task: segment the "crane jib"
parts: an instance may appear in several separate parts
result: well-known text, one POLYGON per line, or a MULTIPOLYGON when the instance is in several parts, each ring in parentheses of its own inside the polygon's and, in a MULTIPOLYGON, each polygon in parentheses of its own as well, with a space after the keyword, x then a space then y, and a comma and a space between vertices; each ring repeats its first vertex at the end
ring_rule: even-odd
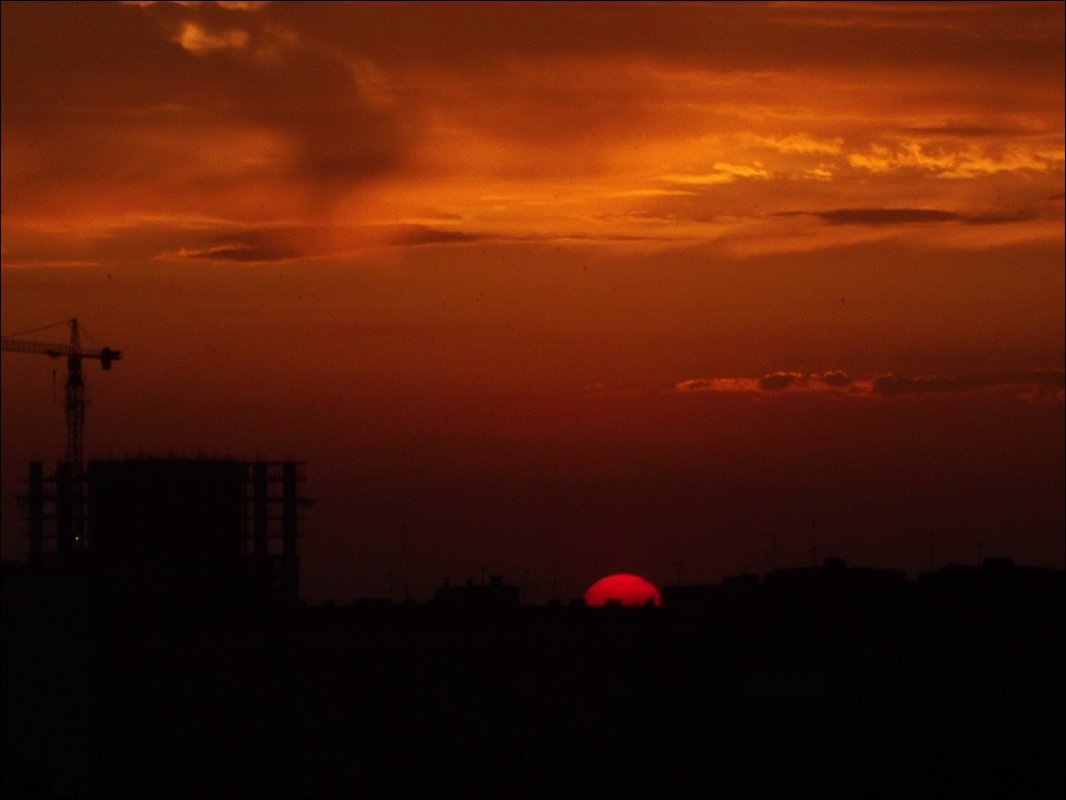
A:
POLYGON ((6 338, 2 340, 2 350, 11 352, 34 353, 43 354, 55 358, 68 357, 96 359, 100 360, 103 369, 110 369, 111 361, 121 360, 121 351, 105 347, 99 350, 86 350, 78 349, 72 352, 68 345, 6 338))

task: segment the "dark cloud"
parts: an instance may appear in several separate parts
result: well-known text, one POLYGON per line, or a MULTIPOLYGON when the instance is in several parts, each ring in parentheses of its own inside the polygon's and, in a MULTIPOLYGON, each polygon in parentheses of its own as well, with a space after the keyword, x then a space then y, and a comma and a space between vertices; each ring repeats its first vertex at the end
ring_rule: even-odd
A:
POLYGON ((387 240, 389 244, 411 246, 433 244, 462 243, 481 240, 483 238, 480 234, 453 230, 443 230, 421 225, 394 225, 392 226, 381 226, 380 229, 389 231, 387 240))
POLYGON ((199 91, 208 99, 254 123, 263 124, 287 137, 297 147, 296 160, 291 166, 297 176, 313 179, 318 187, 323 182, 350 183, 385 174, 400 166, 413 131, 398 120, 397 115, 368 99, 347 60, 336 52, 307 45, 262 22, 263 15, 236 15, 223 9, 207 7, 176 12, 168 8, 163 23, 174 35, 176 26, 196 24, 209 36, 225 36, 237 21, 248 37, 246 46, 204 55, 188 54, 203 71, 199 91))
POLYGON ((823 383, 830 386, 839 387, 845 387, 849 385, 853 382, 846 372, 840 371, 830 371, 822 374, 818 379, 823 383))
POLYGON ((777 372, 768 374, 759 379, 758 384, 760 388, 766 391, 780 391, 788 388, 798 381, 802 380, 803 376, 797 373, 781 372, 777 372))
POLYGON ((195 260, 236 262, 241 263, 252 263, 278 261, 293 258, 300 254, 262 246, 232 244, 200 249, 183 249, 171 255, 172 257, 195 260))
POLYGON ((959 219, 959 215, 955 212, 933 209, 903 208, 856 208, 852 209, 837 209, 813 213, 815 216, 830 224, 889 225, 951 221, 959 219))
POLYGON ((439 229, 417 224, 324 226, 312 225, 277 226, 251 229, 201 237, 201 241, 191 242, 157 256, 166 259, 214 260, 246 263, 283 261, 301 258, 331 256, 358 251, 369 246, 412 246, 469 242, 480 240, 481 236, 475 233, 439 229))
POLYGON ((264 13, 238 13, 212 6, 190 8, 160 3, 147 8, 101 4, 34 3, 21 7, 3 6, 3 139, 27 153, 33 168, 4 178, 5 202, 14 197, 22 208, 47 184, 51 195, 101 181, 129 200, 130 187, 169 185, 168 207, 204 206, 204 187, 210 187, 208 207, 233 199, 226 194, 254 179, 288 190, 272 192, 271 203, 290 206, 287 216, 302 216, 332 202, 337 194, 402 168, 416 128, 412 113, 401 114, 368 97, 350 65, 339 52, 310 46, 264 22, 264 13), (196 50, 181 43, 191 24, 197 34, 188 41, 232 42, 232 46, 196 50), (269 155, 248 148, 247 142, 271 142, 269 155))
POLYGON ((1048 389, 1063 389, 1064 373, 1060 370, 1033 370, 1012 372, 991 376, 968 378, 941 376, 924 376, 920 377, 900 376, 890 374, 874 376, 871 392, 887 397, 896 397, 904 395, 917 394, 963 392, 1003 387, 1028 385, 1048 389))
POLYGON ((958 222, 971 225, 993 225, 1026 222, 1041 218, 1041 214, 1031 210, 1023 210, 1007 213, 987 213, 968 215, 940 209, 906 208, 846 208, 811 212, 793 211, 774 212, 771 216, 787 217, 796 216, 812 216, 832 225, 859 225, 882 226, 931 223, 958 222))

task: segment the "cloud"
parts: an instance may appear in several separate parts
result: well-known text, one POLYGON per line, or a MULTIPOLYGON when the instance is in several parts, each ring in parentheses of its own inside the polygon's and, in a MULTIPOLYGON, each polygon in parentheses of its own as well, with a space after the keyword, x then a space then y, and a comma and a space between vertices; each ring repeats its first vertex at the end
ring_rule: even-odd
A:
POLYGON ((706 186, 724 184, 733 182, 736 178, 736 174, 725 172, 711 172, 709 173, 667 174, 659 176, 659 180, 683 185, 706 186))
POLYGON ((369 183, 400 171, 407 162, 418 113, 386 107, 364 87, 345 53, 317 46, 291 30, 273 23, 269 7, 252 14, 211 5, 190 7, 159 3, 149 7, 29 4, 25 9, 4 7, 3 48, 4 209, 50 213, 89 208, 104 213, 210 213, 217 216, 303 219, 326 218, 337 203, 369 183))
POLYGON ((399 246, 410 246, 434 244, 461 243, 475 241, 485 238, 481 234, 454 230, 443 230, 421 225, 392 225, 394 226, 380 226, 389 232, 386 234, 387 244, 399 246))
POLYGON ((922 144, 912 142, 901 145, 894 150, 874 143, 866 153, 854 152, 847 155, 847 162, 853 167, 876 173, 882 173, 897 169, 907 168, 940 171, 953 167, 956 162, 956 154, 949 152, 928 153, 922 144))
POLYGON ((935 209, 901 208, 857 208, 853 209, 837 209, 814 213, 817 217, 830 224, 849 224, 882 225, 934 222, 942 222, 958 219, 958 215, 954 212, 935 209))
POLYGON ((1024 137, 1002 135, 1010 144, 994 143, 979 144, 971 143, 961 150, 949 143, 932 144, 913 141, 907 141, 891 147, 876 143, 870 145, 866 152, 850 152, 845 160, 853 168, 876 174, 883 174, 900 170, 907 170, 931 173, 941 178, 973 178, 1000 173, 1046 173, 1062 169, 1064 159, 1061 133, 1055 133, 1046 141, 1037 140, 1031 141, 1024 137))
POLYGON ((825 376, 795 372, 777 371, 757 378, 745 377, 719 377, 686 379, 675 384, 673 388, 675 392, 737 392, 760 393, 779 393, 789 390, 825 391, 825 387, 845 388, 852 383, 843 372, 825 373, 825 376))
POLYGON ((804 382, 805 378, 802 374, 789 372, 776 372, 764 376, 758 380, 758 384, 759 388, 765 391, 778 391, 790 388, 795 384, 800 385, 804 382))
POLYGON ((713 167, 716 172, 733 175, 738 177, 755 178, 768 178, 772 174, 759 162, 754 162, 753 165, 733 164, 721 162, 716 162, 713 167))
POLYGON ((848 386, 853 382, 846 372, 837 370, 823 373, 817 380, 827 385, 842 388, 848 386))
POLYGON ((392 246, 399 247, 460 243, 481 240, 480 234, 442 229, 419 224, 383 224, 342 226, 296 225, 255 228, 221 234, 215 232, 198 243, 181 246, 155 255, 158 260, 181 260, 262 263, 335 256, 355 253, 370 247, 392 246))
MULTIPOLYGON (((173 5, 194 9, 203 6, 213 6, 230 11, 260 11, 269 4, 266 0, 218 0, 212 3, 193 0, 174 0, 173 5)), ((120 5, 130 5, 145 8, 163 4, 163 0, 121 0, 120 5)))
POLYGON ((673 213, 658 213, 647 211, 628 211, 593 215, 594 219, 607 222, 618 220, 628 220, 662 222, 710 222, 710 219, 695 219, 673 213))
POLYGON ((175 39, 183 48, 192 53, 207 53, 225 49, 242 49, 247 47, 250 39, 249 32, 238 29, 232 29, 217 33, 213 33, 206 31, 199 25, 193 22, 182 23, 180 30, 175 39))
POLYGON ((834 171, 831 165, 825 164, 820 164, 815 167, 804 169, 803 176, 808 179, 824 181, 830 180, 834 176, 834 171))
POLYGON ((1030 398, 1063 400, 1066 373, 1058 369, 1035 369, 975 377, 937 376, 905 376, 888 373, 854 377, 843 371, 828 371, 823 373, 773 372, 758 378, 734 377, 691 378, 675 383, 673 390, 680 393, 717 392, 779 393, 786 392, 845 392, 850 395, 886 398, 897 398, 910 395, 945 394, 1000 389, 1022 390, 1030 398))
POLYGON ((888 375, 878 375, 873 378, 871 392, 887 397, 895 397, 912 394, 964 392, 993 388, 1030 385, 1040 389, 1062 390, 1064 386, 1064 372, 1060 370, 1045 370, 1021 372, 1013 372, 990 376, 971 378, 936 376, 923 376, 919 377, 888 375))
POLYGON ((757 143, 773 148, 783 153, 816 154, 840 154, 843 144, 843 139, 839 137, 828 139, 819 138, 805 133, 797 133, 779 137, 769 136, 758 136, 754 138, 757 143))
MULTIPOLYGON (((1061 50, 1048 23, 1036 44, 1000 41, 1014 28, 986 23, 992 13, 959 7, 935 15, 952 21, 950 42, 933 47, 862 28, 796 28, 772 5, 681 5, 507 4, 314 4, 223 3, 55 6, 41 3, 3 5, 3 111, 5 239, 15 226, 49 220, 60 231, 136 214, 206 215, 260 226, 288 222, 329 224, 416 219, 411 209, 433 206, 459 215, 484 235, 641 242, 656 228, 677 240, 713 240, 732 254, 767 249, 805 250, 890 235, 889 225, 955 221, 961 228, 923 232, 923 242, 1000 241, 1016 234, 993 226, 1027 218, 1007 206, 972 213, 975 194, 965 183, 924 179, 997 176, 1005 197, 1024 199, 1053 192, 1061 157, 1057 72, 1047 68, 1061 50), (775 211, 829 209, 788 225, 770 219, 775 211), (491 199, 519 193, 539 197, 537 205, 491 199), (708 30, 715 31, 716 48, 706 48, 708 30), (1010 62, 1010 77, 995 65, 1010 62)), ((271 247, 165 240, 150 252, 235 258, 271 257, 271 247)), ((409 232, 410 244, 463 238, 443 224, 439 233, 409 232)), ((912 32, 927 44, 938 40, 919 26, 912 32)), ((1046 23, 1057 15, 1035 10, 1046 23)))
POLYGON ((160 254, 159 258, 167 260, 181 259, 246 263, 254 263, 278 261, 299 257, 300 253, 266 246, 259 246, 248 244, 232 243, 200 248, 181 248, 173 252, 160 254))
POLYGON ((750 378, 720 377, 718 378, 694 378, 681 381, 674 385, 674 390, 681 393, 714 392, 754 392, 759 390, 759 380, 750 378))
POLYGON ((771 178, 771 173, 759 161, 749 165, 717 162, 713 166, 713 171, 705 173, 673 173, 659 176, 659 180, 684 185, 698 186, 731 183, 738 178, 771 178))
POLYGON ((1007 213, 996 213, 966 214, 940 209, 918 208, 846 208, 807 212, 793 211, 774 212, 771 216, 783 217, 796 216, 813 216, 830 225, 855 225, 878 226, 955 222, 973 225, 993 225, 1026 222, 1042 218, 1042 215, 1033 210, 1028 209, 1007 213))
POLYGON ((261 10, 269 4, 265 1, 249 0, 218 0, 217 5, 221 8, 228 10, 241 11, 257 11, 261 10))

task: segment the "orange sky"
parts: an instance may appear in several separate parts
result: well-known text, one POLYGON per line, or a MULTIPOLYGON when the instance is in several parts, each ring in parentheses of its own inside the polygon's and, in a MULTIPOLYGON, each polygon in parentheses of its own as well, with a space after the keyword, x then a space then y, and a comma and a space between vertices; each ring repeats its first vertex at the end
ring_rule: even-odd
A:
MULTIPOLYGON (((89 366, 88 454, 174 453, 304 458, 317 504, 308 517, 304 579, 310 598, 387 593, 402 569, 398 530, 412 530, 412 579, 425 595, 446 573, 459 580, 485 567, 545 588, 554 552, 563 585, 574 595, 609 570, 672 579, 678 560, 693 581, 762 566, 772 530, 792 561, 808 560, 812 519, 825 552, 915 570, 928 564, 931 534, 943 558, 964 561, 994 550, 1034 563, 1063 564, 1064 10, 1062 3, 654 3, 610 4, 4 3, 2 26, 2 305, 4 335, 78 315, 93 338, 127 354, 110 374, 89 366)), ((37 356, 3 355, 3 557, 23 552, 12 495, 29 459, 62 455, 62 406, 52 404, 52 365, 37 356)))

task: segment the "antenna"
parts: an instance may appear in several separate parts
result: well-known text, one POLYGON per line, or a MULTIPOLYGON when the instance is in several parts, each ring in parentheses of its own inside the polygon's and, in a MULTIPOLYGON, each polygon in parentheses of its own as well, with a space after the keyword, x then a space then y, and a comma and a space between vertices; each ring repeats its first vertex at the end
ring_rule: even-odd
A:
POLYGON ((405 604, 410 603, 409 567, 408 530, 406 523, 402 527, 403 566, 404 574, 404 598, 405 604))
POLYGON ((817 533, 816 520, 812 520, 811 527, 811 549, 812 567, 817 567, 818 564, 817 559, 818 544, 817 546, 817 533))
POLYGON ((552 576, 551 599, 554 600, 558 599, 558 535, 557 531, 553 529, 552 538, 551 569, 552 576))

